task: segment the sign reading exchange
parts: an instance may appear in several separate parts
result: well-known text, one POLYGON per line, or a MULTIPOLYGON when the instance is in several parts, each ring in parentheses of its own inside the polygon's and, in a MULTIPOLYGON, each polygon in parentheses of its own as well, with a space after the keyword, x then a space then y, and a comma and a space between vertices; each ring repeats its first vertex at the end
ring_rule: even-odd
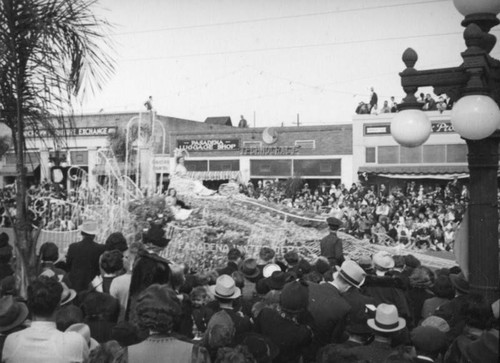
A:
POLYGON ((177 140, 177 147, 181 149, 185 149, 189 151, 230 151, 239 150, 240 144, 239 139, 209 139, 205 140, 177 140))
MULTIPOLYGON (((64 137, 68 136, 73 137, 98 137, 107 136, 116 133, 117 127, 83 127, 81 128, 76 128, 58 129, 54 130, 56 135, 59 136, 64 137)), ((41 129, 37 131, 33 130, 25 130, 24 133, 25 138, 46 137, 50 137, 51 133, 46 129, 41 129)))

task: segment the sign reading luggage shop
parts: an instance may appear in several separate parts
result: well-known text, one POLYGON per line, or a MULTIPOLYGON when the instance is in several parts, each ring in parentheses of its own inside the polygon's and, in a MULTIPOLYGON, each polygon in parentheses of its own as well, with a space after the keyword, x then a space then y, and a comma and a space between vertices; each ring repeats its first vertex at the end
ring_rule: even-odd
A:
POLYGON ((105 137, 111 134, 116 133, 117 127, 84 127, 80 128, 76 128, 56 129, 51 132, 47 129, 39 129, 38 131, 32 130, 24 130, 24 138, 47 137, 51 137, 55 133, 56 136, 65 137, 69 136, 76 137, 105 137))
POLYGON ((185 149, 189 151, 230 151, 239 150, 240 144, 239 139, 209 139, 205 140, 177 140, 177 147, 181 149, 185 149))

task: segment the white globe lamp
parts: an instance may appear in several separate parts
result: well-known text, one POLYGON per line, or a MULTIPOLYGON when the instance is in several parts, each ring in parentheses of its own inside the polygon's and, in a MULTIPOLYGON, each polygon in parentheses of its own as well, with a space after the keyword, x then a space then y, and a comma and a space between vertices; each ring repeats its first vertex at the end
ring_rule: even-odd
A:
POLYGON ((451 114, 451 122, 456 132, 466 139, 475 140, 483 139, 491 135, 494 131, 498 129, 500 125, 500 109, 494 100, 488 96, 482 95, 468 95, 459 99, 454 105, 451 114))
POLYGON ((396 142, 405 147, 416 147, 421 145, 426 141, 427 141, 432 131, 431 125, 430 121, 423 111, 415 109, 410 109, 406 110, 402 110, 396 114, 391 123, 391 133, 396 142))
POLYGON ((500 1, 496 0, 454 0, 454 4, 456 8, 462 15, 466 16, 476 14, 492 14, 496 15, 500 13, 500 1))

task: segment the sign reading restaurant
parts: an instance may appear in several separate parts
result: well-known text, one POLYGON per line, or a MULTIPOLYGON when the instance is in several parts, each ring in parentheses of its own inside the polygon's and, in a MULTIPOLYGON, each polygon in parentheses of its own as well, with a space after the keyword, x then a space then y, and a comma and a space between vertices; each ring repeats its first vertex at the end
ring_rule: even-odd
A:
POLYGON ((230 151, 239 150, 240 146, 240 142, 239 139, 208 139, 204 140, 177 140, 177 147, 181 149, 185 149, 189 151, 230 151))
MULTIPOLYGON (((375 125, 364 125, 364 136, 379 135, 386 135, 390 134, 390 124, 379 124, 375 125)), ((432 133, 454 133, 455 131, 452 126, 451 122, 440 121, 438 122, 433 122, 431 125, 432 133)))
MULTIPOLYGON (((118 127, 83 127, 79 128, 54 129, 56 136, 65 137, 96 137, 107 136, 116 133, 118 127)), ((36 130, 30 129, 32 130, 24 130, 24 138, 47 137, 52 136, 53 132, 51 132, 47 129, 42 129, 36 130)))

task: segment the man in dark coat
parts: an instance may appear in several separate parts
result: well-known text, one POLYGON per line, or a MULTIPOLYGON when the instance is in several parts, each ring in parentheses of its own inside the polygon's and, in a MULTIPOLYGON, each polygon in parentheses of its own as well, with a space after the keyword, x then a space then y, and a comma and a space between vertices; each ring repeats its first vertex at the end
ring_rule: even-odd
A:
POLYGON ((94 277, 100 274, 99 265, 99 258, 105 249, 104 245, 96 243, 94 239, 97 232, 97 221, 87 221, 82 224, 80 229, 83 237, 82 241, 70 245, 67 253, 66 260, 69 272, 67 276, 70 287, 79 292, 87 289, 94 277))
POLYGON ((342 241, 337 235, 337 231, 342 225, 342 221, 334 217, 330 217, 326 219, 330 229, 330 233, 326 236, 320 241, 321 256, 325 256, 329 261, 332 267, 335 266, 340 266, 344 261, 343 248, 342 241))
POLYGON ((228 261, 226 266, 220 269, 217 269, 219 276, 223 275, 227 275, 231 276, 233 272, 238 271, 239 263, 241 261, 242 255, 241 251, 240 251, 236 248, 231 248, 228 252, 228 253, 227 257, 228 261))

